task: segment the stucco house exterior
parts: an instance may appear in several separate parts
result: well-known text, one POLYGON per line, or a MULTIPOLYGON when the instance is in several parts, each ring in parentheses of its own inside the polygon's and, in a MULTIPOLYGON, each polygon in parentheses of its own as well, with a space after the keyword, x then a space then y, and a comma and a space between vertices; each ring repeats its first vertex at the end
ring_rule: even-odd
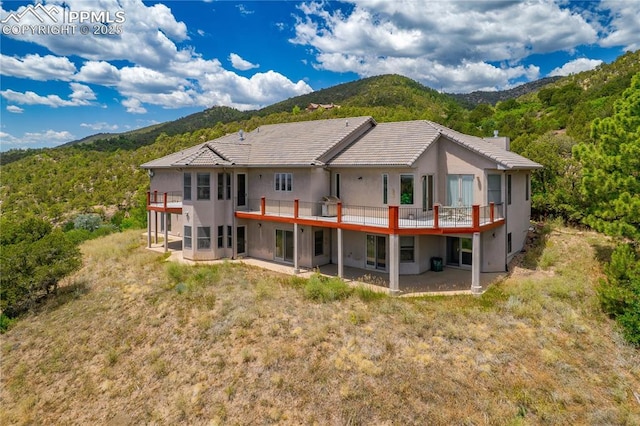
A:
POLYGON ((509 139, 505 137, 480 138, 463 134, 427 120, 378 123, 370 116, 266 125, 249 132, 227 135, 143 164, 150 177, 150 190, 147 198, 149 247, 154 230, 164 232, 166 250, 169 235, 182 238, 182 257, 193 260, 251 257, 290 264, 293 269, 313 268, 332 263, 337 265, 338 275, 342 277, 344 266, 388 272, 390 291, 399 291, 399 275, 418 274, 443 267, 467 268, 471 271, 472 291, 480 292, 480 272, 504 272, 508 263, 523 247, 530 224, 530 171, 542 166, 509 150, 509 139))

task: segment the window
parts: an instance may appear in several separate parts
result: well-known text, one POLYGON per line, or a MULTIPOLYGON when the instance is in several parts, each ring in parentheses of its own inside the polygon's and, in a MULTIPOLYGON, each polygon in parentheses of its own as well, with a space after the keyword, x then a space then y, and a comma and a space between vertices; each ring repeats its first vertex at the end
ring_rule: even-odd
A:
POLYGON ((284 191, 288 192, 292 191, 292 173, 275 173, 275 191, 284 191))
POLYGON ((340 174, 336 173, 335 176, 335 196, 338 198, 340 198, 340 191, 341 185, 340 178, 340 174))
POLYGON ((223 248, 224 246, 224 226, 218 226, 217 229, 217 247, 219 248, 223 248))
POLYGON ((207 250, 211 248, 211 227, 197 227, 197 246, 198 250, 207 250))
POLYGON ((488 203, 493 203, 498 204, 502 203, 501 188, 501 175, 497 174, 489 174, 487 177, 487 199, 488 203))
POLYGON ((530 191, 530 176, 531 175, 527 174, 525 176, 525 200, 529 201, 530 191))
POLYGON ((220 200, 231 199, 231 177, 230 173, 217 173, 217 199, 220 200))
POLYGON ((473 203, 473 185, 474 175, 462 175, 452 174, 447 176, 447 202, 449 206, 460 207, 470 207, 473 203))
POLYGON ((507 203, 510 205, 512 201, 512 177, 509 173, 509 175, 507 175, 507 203))
POLYGON ((191 226, 184 226, 184 230, 183 245, 185 249, 191 249, 192 247, 192 230, 191 226))
POLYGON ((422 177, 422 207, 423 211, 429 211, 433 210, 434 198, 434 182, 433 175, 427 175, 422 177))
POLYGON ((232 248, 233 246, 233 233, 232 226, 227 226, 227 246, 228 248, 232 248))
POLYGON ((388 174, 384 174, 382 175, 383 195, 383 204, 388 204, 388 174))
POLYGON ((210 200, 210 173, 197 173, 197 200, 210 200))
POLYGON ((218 173, 217 176, 217 199, 219 200, 223 200, 224 198, 224 173, 218 173))
POLYGON ((413 204, 414 196, 414 175, 401 175, 400 178, 400 204, 413 204))
POLYGON ((183 178, 183 200, 191 200, 192 185, 191 178, 191 173, 184 173, 183 178))
POLYGON ((508 254, 512 252, 512 233, 508 233, 507 236, 507 250, 508 254))
POLYGON ((319 256, 323 255, 324 243, 324 232, 321 230, 317 231, 315 231, 314 236, 314 256, 319 256))
POLYGON ((409 263, 414 262, 415 258, 415 237, 411 236, 400 236, 400 262, 405 263, 409 263))

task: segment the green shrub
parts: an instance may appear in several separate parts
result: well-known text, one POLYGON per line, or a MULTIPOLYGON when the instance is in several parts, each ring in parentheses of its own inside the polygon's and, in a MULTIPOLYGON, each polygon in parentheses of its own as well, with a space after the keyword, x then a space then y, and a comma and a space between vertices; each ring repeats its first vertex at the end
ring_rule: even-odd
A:
POLYGON ((625 339, 634 345, 640 346, 640 260, 630 244, 623 244, 616 247, 612 254, 610 263, 605 267, 606 279, 601 282, 599 293, 600 302, 603 309, 608 315, 616 320, 621 327, 625 339))
POLYGON ((342 279, 334 277, 326 277, 319 274, 314 274, 307 282, 304 287, 304 296, 309 299, 320 302, 326 302, 345 299, 353 292, 353 289, 346 284, 342 279))
POLYGON ((74 229, 84 229, 92 232, 98 229, 102 224, 102 220, 100 216, 96 214, 79 214, 74 220, 74 229))

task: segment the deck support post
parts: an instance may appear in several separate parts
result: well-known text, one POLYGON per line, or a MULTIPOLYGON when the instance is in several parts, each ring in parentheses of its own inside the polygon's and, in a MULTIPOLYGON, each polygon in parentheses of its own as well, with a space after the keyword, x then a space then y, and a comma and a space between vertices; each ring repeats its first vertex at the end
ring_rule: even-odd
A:
POLYGON ((338 272, 338 277, 344 278, 344 273, 343 250, 343 229, 338 227, 337 232, 337 242, 338 272))
POLYGON ((158 244, 158 213, 156 210, 154 213, 155 222, 154 220, 155 230, 155 244, 158 244))
POLYGON ((389 290, 391 294, 397 294, 400 292, 399 285, 399 243, 399 234, 389 234, 389 250, 390 254, 389 259, 389 290))
POLYGON ((471 290, 472 294, 477 295, 482 294, 482 287, 480 281, 481 255, 480 232, 473 232, 472 243, 472 283, 471 290))
POLYGON ((148 210, 147 213, 147 247, 151 249, 152 241, 151 222, 151 210, 148 210))
POLYGON ((164 251, 165 253, 168 252, 168 229, 167 212, 165 212, 163 213, 164 217, 164 251))
POLYGON ((296 274, 300 273, 298 257, 299 235, 299 225, 296 223, 294 223, 294 248, 293 246, 294 254, 294 271, 292 271, 296 274))

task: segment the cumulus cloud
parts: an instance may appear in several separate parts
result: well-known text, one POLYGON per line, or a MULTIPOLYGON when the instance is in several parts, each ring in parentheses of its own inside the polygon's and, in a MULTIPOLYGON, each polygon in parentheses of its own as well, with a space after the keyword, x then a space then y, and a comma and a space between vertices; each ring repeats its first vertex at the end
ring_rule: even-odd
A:
POLYGON ((90 87, 79 83, 70 83, 70 87, 72 91, 68 99, 63 99, 57 95, 50 95, 42 96, 32 91, 20 92, 14 91, 10 89, 0 91, 0 95, 10 102, 26 105, 46 105, 54 108, 72 106, 82 106, 91 105, 91 101, 96 99, 95 94, 90 87))
POLYGON ((118 130, 119 126, 116 124, 111 125, 105 122, 98 122, 94 123, 81 123, 80 126, 83 127, 88 128, 95 131, 114 131, 118 130))
MULTIPOLYGON (((161 4, 147 6, 140 0, 103 0, 94 4, 81 0, 48 0, 45 7, 60 11, 63 4, 71 10, 124 11, 126 18, 121 36, 99 36, 83 35, 63 37, 40 35, 19 37, 24 41, 29 41, 45 47, 57 55, 74 55, 85 61, 75 66, 66 56, 46 55, 28 55, 22 58, 2 57, 2 72, 8 75, 44 80, 65 80, 80 83, 101 85, 115 88, 123 98, 121 104, 129 113, 142 114, 148 112, 144 105, 155 105, 167 108, 225 105, 243 109, 259 107, 297 95, 311 92, 312 88, 303 81, 294 82, 271 70, 267 79, 261 73, 248 79, 225 69, 218 59, 205 59, 192 47, 183 43, 189 40, 186 24, 176 20, 170 9, 161 4), (228 86, 212 83, 220 80, 227 81, 228 86)), ((33 92, 20 93, 7 89, 1 95, 18 103, 63 106, 79 105, 89 100, 78 88, 77 94, 65 99, 59 95, 40 96, 33 92)), ((247 70, 259 67, 234 53, 228 57, 234 69, 247 70)), ((254 13, 239 4, 238 11, 243 15, 254 13)), ((25 23, 36 18, 25 14, 25 23)), ((6 16, 7 11, 2 10, 0 2, 0 15, 6 16)), ((202 31, 196 31, 201 35, 207 35, 202 31)), ((16 12, 24 10, 21 6, 16 12)))
POLYGON ((234 68, 240 70, 244 71, 255 68, 259 68, 259 64, 254 64, 244 59, 234 52, 229 55, 229 60, 234 68))
POLYGON ((603 10, 608 10, 611 17, 611 21, 605 30, 606 36, 600 41, 600 45, 605 47, 622 46, 627 51, 634 51, 640 49, 640 38, 637 31, 640 27, 640 12, 637 1, 604 0, 600 6, 603 10))
POLYGON ((21 113, 25 110, 15 105, 8 105, 6 108, 7 111, 13 113, 21 113))
POLYGON ((598 60, 583 58, 579 58, 566 63, 562 67, 558 67, 552 70, 548 75, 551 76, 565 76, 593 69, 604 62, 602 60, 598 60))
POLYGON ((66 81, 71 80, 76 71, 76 67, 68 58, 49 55, 41 56, 38 54, 28 54, 21 58, 0 54, 0 72, 2 75, 41 81, 54 80, 61 80, 66 81))
POLYGON ((463 2, 431 2, 427 8, 423 2, 411 0, 402 1, 370 0, 366 2, 353 2, 352 9, 331 9, 328 3, 304 3, 300 5, 292 43, 311 47, 314 51, 317 69, 354 73, 365 76, 394 72, 402 73, 431 86, 454 92, 492 88, 507 88, 517 78, 538 78, 539 67, 525 67, 520 64, 521 60, 533 54, 542 54, 558 51, 572 51, 578 45, 596 43, 598 35, 593 25, 584 17, 559 3, 549 2, 506 2, 485 1, 463 2))
POLYGON ((2 149, 23 148, 27 145, 49 146, 50 147, 58 145, 75 139, 74 135, 68 131, 57 131, 49 129, 42 132, 28 132, 23 134, 23 136, 15 136, 5 132, 0 131, 0 140, 2 144, 2 149))

